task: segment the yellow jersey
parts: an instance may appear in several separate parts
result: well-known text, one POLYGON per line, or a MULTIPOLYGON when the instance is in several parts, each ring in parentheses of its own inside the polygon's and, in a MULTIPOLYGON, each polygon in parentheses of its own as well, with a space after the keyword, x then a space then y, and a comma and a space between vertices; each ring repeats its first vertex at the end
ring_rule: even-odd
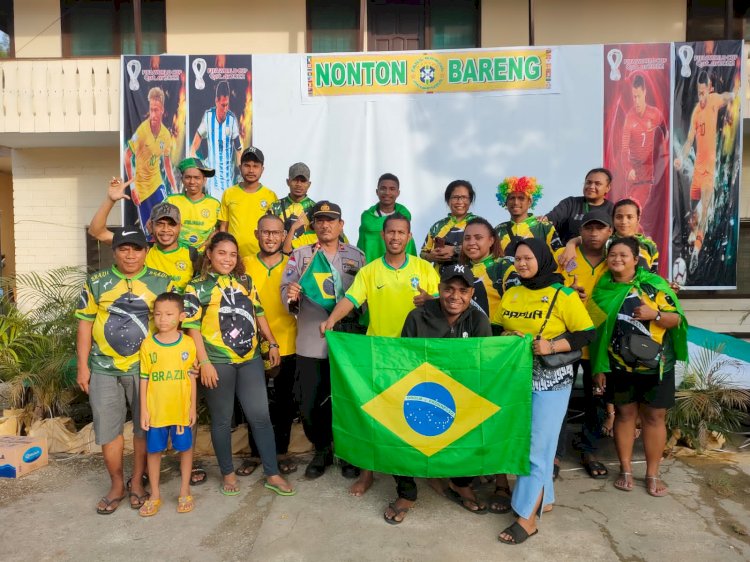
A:
MULTIPOLYGON (((173 139, 168 129, 162 124, 159 132, 156 136, 152 133, 149 120, 145 120, 139 125, 134 134, 128 142, 128 146, 134 157, 135 190, 139 202, 144 201, 156 191, 161 186, 166 186, 167 182, 162 175, 162 162, 164 158, 169 156, 172 148, 173 139)), ((165 193, 169 192, 165 187, 165 193)))
POLYGON ((277 200, 276 194, 262 184, 254 193, 248 193, 239 184, 226 189, 223 195, 219 215, 219 220, 228 223, 228 232, 236 238, 239 246, 239 253, 242 258, 254 255, 259 251, 259 245, 254 233, 260 218, 270 210, 271 204, 277 200))
POLYGON ((476 278, 472 300, 476 306, 482 310, 491 319, 499 306, 502 295, 508 287, 519 284, 518 277, 511 259, 503 257, 494 259, 491 255, 484 259, 472 264, 472 272, 476 278))
POLYGON ((181 218, 181 228, 178 240, 184 244, 203 251, 203 247, 208 238, 215 228, 218 222, 221 203, 213 197, 206 195, 196 201, 191 200, 186 194, 170 195, 166 202, 173 204, 180 210, 181 218))
POLYGON ((290 314, 281 299, 281 293, 280 289, 283 273, 289 259, 287 255, 279 254, 283 256, 280 262, 269 269, 257 254, 242 259, 245 269, 257 291, 272 333, 278 343, 281 356, 293 355, 296 351, 297 324, 294 315, 290 314))
POLYGON ((196 358, 196 349, 193 339, 182 334, 176 342, 169 344, 162 343, 153 335, 144 341, 140 350, 140 378, 148 381, 146 400, 151 427, 184 426, 189 425, 192 396, 192 382, 189 372, 196 358))
POLYGON ((178 247, 172 250, 166 251, 160 249, 155 245, 149 249, 145 261, 145 265, 151 268, 164 273, 171 277, 177 292, 183 293, 187 285, 194 275, 194 263, 197 257, 197 252, 194 248, 178 243, 178 247))
POLYGON ((547 245, 555 258, 556 262, 564 251, 564 247, 559 236, 552 223, 540 220, 536 217, 531 215, 519 223, 512 221, 507 221, 500 224, 494 228, 500 239, 500 245, 504 254, 512 242, 516 242, 521 239, 532 238, 542 239, 547 245))
POLYGON ((419 287, 435 297, 438 293, 439 276, 431 263, 417 257, 406 254, 404 263, 400 268, 396 269, 387 264, 384 256, 364 266, 358 273, 345 295, 357 308, 368 302, 369 319, 368 335, 392 337, 399 337, 408 313, 415 308, 413 298, 419 294, 419 287))

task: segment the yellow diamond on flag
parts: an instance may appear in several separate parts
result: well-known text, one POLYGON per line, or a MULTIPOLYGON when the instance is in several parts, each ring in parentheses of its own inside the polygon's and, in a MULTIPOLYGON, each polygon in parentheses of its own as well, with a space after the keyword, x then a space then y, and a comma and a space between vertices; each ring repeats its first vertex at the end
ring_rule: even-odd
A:
POLYGON ((428 457, 442 450, 472 430, 499 411, 500 407, 482 397, 426 361, 361 407, 364 411, 410 445, 428 457))
POLYGON ((321 297, 325 299, 335 299, 335 292, 333 280, 331 273, 327 272, 318 273, 314 271, 313 275, 320 292, 321 297))

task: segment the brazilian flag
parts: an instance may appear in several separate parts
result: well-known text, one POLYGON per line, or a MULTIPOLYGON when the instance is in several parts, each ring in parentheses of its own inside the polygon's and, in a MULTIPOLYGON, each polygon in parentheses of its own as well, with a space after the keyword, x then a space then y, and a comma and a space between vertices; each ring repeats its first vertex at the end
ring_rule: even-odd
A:
POLYGON ((391 474, 425 477, 444 477, 490 475, 500 473, 529 474, 532 373, 531 338, 508 337, 437 339, 375 337, 328 331, 326 335, 330 356, 334 438, 337 455, 358 467, 391 474))
POLYGON ((302 288, 303 294, 310 300, 323 308, 330 313, 335 306, 337 301, 333 272, 329 262, 322 251, 317 251, 312 258, 310 263, 301 276, 299 283, 302 288))

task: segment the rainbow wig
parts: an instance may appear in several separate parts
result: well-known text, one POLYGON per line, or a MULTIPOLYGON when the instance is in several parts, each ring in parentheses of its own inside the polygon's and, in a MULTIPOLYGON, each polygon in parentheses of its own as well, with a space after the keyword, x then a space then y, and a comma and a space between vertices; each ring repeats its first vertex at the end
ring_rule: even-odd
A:
POLYGON ((536 178, 532 177, 523 176, 521 177, 507 177, 498 185, 496 197, 500 205, 504 207, 508 196, 513 193, 522 193, 527 195, 532 201, 531 206, 533 209, 541 197, 543 189, 542 185, 537 183, 536 178))

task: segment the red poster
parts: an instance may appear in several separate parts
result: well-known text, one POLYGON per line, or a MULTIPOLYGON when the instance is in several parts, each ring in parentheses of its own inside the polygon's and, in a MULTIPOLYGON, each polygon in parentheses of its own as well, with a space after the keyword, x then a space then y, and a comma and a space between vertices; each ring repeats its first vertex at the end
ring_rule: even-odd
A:
POLYGON ((627 197, 638 202, 642 208, 641 225, 643 233, 653 239, 660 251, 659 274, 666 276, 669 269, 669 206, 670 202, 669 145, 669 121, 671 110, 670 67, 670 44, 622 44, 604 46, 604 165, 614 173, 609 199, 614 202, 627 197))

